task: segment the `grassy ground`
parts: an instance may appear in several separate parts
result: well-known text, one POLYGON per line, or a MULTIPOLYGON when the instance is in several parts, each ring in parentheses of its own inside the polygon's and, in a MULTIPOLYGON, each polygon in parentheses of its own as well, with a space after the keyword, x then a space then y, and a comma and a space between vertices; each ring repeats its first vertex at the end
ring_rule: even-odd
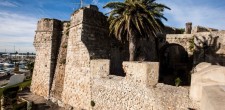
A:
POLYGON ((2 88, 0 88, 0 97, 1 97, 4 90, 11 87, 19 86, 20 89, 18 90, 21 90, 26 87, 29 87, 31 84, 31 80, 29 79, 30 80, 25 80, 24 82, 14 85, 8 87, 2 88))
MULTIPOLYGON (((11 87, 19 86, 20 89, 18 90, 22 90, 26 87, 29 87, 31 84, 31 79, 27 80, 24 81, 24 82, 14 85, 8 87, 0 88, 0 98, 1 100, 2 95, 4 90, 11 87)), ((0 105, 1 105, 1 101, 0 101, 0 105)), ((0 110, 1 110, 1 106, 0 108, 0 110)))

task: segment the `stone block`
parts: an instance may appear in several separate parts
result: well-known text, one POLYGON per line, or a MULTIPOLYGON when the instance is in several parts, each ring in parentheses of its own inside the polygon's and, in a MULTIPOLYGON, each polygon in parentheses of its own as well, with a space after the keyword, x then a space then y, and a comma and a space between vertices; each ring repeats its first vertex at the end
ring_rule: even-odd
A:
POLYGON ((197 72, 202 70, 210 66, 211 66, 211 64, 206 62, 203 62, 199 64, 195 67, 195 71, 197 72))
POLYGON ((159 63, 157 62, 123 62, 123 68, 126 74, 126 75, 125 79, 129 82, 133 82, 137 84, 142 84, 146 86, 153 86, 157 84, 158 83, 159 69, 159 63))
POLYGON ((225 83, 224 85, 220 85, 208 86, 203 87, 202 92, 202 99, 200 105, 200 109, 203 110, 224 110, 225 108, 225 83))
POLYGON ((37 26, 37 31, 50 31, 57 30, 61 30, 61 21, 56 19, 42 18, 44 19, 39 20, 37 26))
POLYGON ((110 60, 104 59, 105 60, 101 59, 100 59, 98 60, 91 60, 91 64, 90 62, 91 68, 91 72, 92 76, 98 78, 107 77, 109 75, 110 67, 110 60))
MULTIPOLYGON (((202 95, 202 89, 204 86, 217 85, 221 85, 225 84, 225 67, 220 66, 216 65, 212 65, 210 66, 206 66, 200 70, 193 74, 192 73, 191 83, 190 94, 190 98, 196 101, 201 101, 202 95)), ((207 65, 209 64, 204 64, 207 65)), ((201 66, 196 66, 199 67, 201 66)), ((201 63, 200 65, 202 65, 201 63)))

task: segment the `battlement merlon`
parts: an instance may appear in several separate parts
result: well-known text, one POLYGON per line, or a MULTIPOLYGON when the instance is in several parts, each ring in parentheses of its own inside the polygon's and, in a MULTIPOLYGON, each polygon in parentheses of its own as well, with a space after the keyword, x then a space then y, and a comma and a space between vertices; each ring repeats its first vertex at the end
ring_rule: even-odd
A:
POLYGON ((33 44, 36 49, 37 50, 39 50, 37 49, 45 46, 41 46, 37 44, 44 44, 46 46, 51 46, 52 41, 53 42, 60 41, 60 39, 61 33, 63 28, 62 23, 61 21, 56 19, 42 18, 43 19, 39 20, 37 24, 37 28, 33 44))
POLYGON ((71 28, 80 24, 83 24, 90 25, 94 26, 98 28, 102 28, 106 30, 109 30, 106 27, 110 26, 109 25, 107 21, 107 16, 106 16, 102 13, 98 11, 98 7, 94 5, 90 5, 85 7, 84 7, 74 12, 71 16, 71 26, 70 26, 71 28))
POLYGON ((36 32, 42 32, 45 31, 43 32, 56 31, 62 31, 62 22, 60 20, 47 18, 42 18, 42 19, 38 21, 37 25, 37 29, 36 32))

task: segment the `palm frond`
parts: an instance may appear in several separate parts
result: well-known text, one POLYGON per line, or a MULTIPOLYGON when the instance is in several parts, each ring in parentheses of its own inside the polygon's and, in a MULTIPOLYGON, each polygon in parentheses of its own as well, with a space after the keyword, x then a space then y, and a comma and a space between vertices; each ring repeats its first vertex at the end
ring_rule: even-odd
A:
POLYGON ((129 41, 129 35, 135 34, 135 35, 142 37, 148 37, 152 36, 156 37, 157 33, 161 33, 162 31, 162 27, 164 27, 164 25, 162 21, 163 20, 167 21, 167 20, 166 16, 165 18, 163 12, 165 9, 171 9, 164 4, 156 3, 156 0, 126 0, 123 2, 112 2, 108 3, 103 7, 105 8, 109 8, 113 10, 109 13, 108 21, 110 22, 109 30, 110 28, 110 34, 114 34, 117 39, 123 42, 125 41, 129 41))

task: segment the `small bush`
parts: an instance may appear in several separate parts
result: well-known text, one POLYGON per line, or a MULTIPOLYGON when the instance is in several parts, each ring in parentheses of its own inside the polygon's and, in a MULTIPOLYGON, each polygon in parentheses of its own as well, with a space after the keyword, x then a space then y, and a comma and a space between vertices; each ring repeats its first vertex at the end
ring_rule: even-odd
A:
POLYGON ((14 87, 6 88, 3 92, 3 96, 5 96, 11 98, 15 98, 17 95, 18 89, 19 91, 19 86, 14 87))
POLYGON ((23 90, 25 87, 29 87, 31 84, 31 80, 29 79, 30 80, 25 80, 24 82, 14 85, 8 87, 0 88, 0 98, 2 95, 4 90, 8 90, 6 89, 10 88, 19 86, 19 90, 23 90))
POLYGON ((179 77, 175 79, 175 86, 177 86, 178 87, 181 83, 182 81, 179 77))
POLYGON ((67 45, 64 45, 63 48, 67 48, 67 45))
POLYGON ((60 61, 60 64, 66 64, 66 59, 64 59, 60 61))
POLYGON ((18 104, 13 107, 13 110, 27 110, 27 102, 23 102, 19 104, 18 104))
POLYGON ((194 45, 195 47, 194 42, 194 38, 193 38, 189 40, 190 46, 189 45, 189 49, 192 53, 194 50, 194 45))

